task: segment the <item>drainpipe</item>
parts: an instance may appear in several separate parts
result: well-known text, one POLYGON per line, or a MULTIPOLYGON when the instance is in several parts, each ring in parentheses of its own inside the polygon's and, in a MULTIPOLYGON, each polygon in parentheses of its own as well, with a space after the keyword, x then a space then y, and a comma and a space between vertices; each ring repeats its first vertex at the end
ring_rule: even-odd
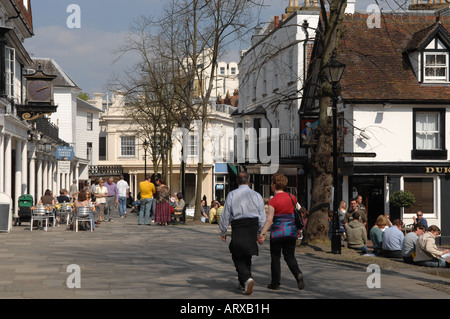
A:
POLYGON ((305 86, 307 71, 307 44, 309 40, 309 34, 307 29, 309 25, 310 24, 306 21, 308 20, 304 20, 301 27, 302 27, 302 29, 305 34, 305 41, 303 45, 304 54, 303 69, 304 76, 303 79, 304 83, 303 86, 305 86))

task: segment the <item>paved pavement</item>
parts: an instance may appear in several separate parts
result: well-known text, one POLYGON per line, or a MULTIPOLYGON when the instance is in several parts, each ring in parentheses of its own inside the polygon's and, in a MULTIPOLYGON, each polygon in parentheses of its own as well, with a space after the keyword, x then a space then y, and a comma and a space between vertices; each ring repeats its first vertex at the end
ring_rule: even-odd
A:
POLYGON ((116 218, 111 222, 105 222, 93 232, 87 231, 74 232, 67 229, 65 225, 50 228, 48 232, 37 230, 29 231, 29 222, 13 228, 11 233, 0 233, 0 298, 87 299, 113 299, 117 298, 136 299, 237 299, 249 302, 259 300, 313 298, 343 299, 350 298, 411 298, 450 299, 450 294, 428 287, 433 284, 450 285, 450 279, 407 270, 381 270, 380 288, 368 288, 367 281, 377 283, 369 278, 373 273, 357 267, 329 262, 325 259, 299 254, 297 258, 305 277, 306 288, 300 292, 296 287, 296 283, 283 260, 281 288, 278 292, 265 288, 270 279, 270 259, 268 243, 260 248, 260 255, 253 258, 253 273, 256 284, 254 294, 245 297, 236 287, 237 278, 228 249, 228 245, 221 241, 217 225, 197 224, 162 226, 137 225, 137 216, 133 214, 123 219, 116 218), (71 265, 79 265, 79 272, 72 270, 71 265), (80 288, 72 287, 79 282, 80 288))

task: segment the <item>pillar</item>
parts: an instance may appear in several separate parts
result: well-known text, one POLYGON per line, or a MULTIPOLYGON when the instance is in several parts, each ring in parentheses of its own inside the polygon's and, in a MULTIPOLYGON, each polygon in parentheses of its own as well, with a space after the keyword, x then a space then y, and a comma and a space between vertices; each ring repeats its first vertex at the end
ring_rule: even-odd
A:
POLYGON ((21 148, 22 156, 22 167, 21 169, 22 173, 21 190, 22 194, 27 194, 28 190, 28 144, 25 140, 22 144, 22 150, 21 148))
POLYGON ((36 158, 35 145, 31 145, 31 156, 29 164, 29 169, 28 174, 29 176, 28 193, 33 196, 33 200, 35 198, 36 194, 36 158))
POLYGON ((37 203, 42 195, 43 195, 43 160, 41 156, 42 155, 39 155, 37 161, 37 173, 36 178, 37 176, 37 183, 36 181, 37 187, 36 194, 36 198, 34 198, 34 203, 37 203))
POLYGON ((14 193, 15 198, 13 198, 14 208, 14 216, 18 218, 18 197, 22 195, 22 153, 23 149, 22 144, 22 140, 18 139, 16 142, 16 147, 15 168, 15 195, 14 193))
POLYGON ((4 192, 11 197, 12 197, 12 175, 11 177, 12 171, 12 148, 11 144, 12 140, 10 135, 5 135, 5 143, 4 164, 4 192))

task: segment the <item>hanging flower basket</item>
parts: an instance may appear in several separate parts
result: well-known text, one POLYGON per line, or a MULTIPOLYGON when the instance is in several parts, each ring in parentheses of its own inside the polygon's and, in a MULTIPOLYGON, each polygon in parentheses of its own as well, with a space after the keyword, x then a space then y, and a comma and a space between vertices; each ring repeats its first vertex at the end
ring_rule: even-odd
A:
POLYGON ((416 202, 414 194, 408 191, 401 190, 395 192, 391 195, 390 200, 391 204, 395 206, 396 207, 401 207, 408 208, 414 206, 416 202))

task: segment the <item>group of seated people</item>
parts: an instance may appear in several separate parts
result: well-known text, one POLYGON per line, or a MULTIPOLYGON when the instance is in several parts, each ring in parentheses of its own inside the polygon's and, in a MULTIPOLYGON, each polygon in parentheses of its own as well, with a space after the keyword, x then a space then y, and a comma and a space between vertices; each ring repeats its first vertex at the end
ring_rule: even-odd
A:
POLYGON ((210 207, 206 206, 206 200, 202 200, 201 205, 201 207, 202 221, 206 223, 217 224, 220 222, 221 214, 223 210, 224 206, 224 201, 220 201, 214 200, 212 201, 210 207))
MULTIPOLYGON (((436 267, 450 267, 450 263, 441 257, 444 255, 450 253, 450 250, 444 250, 438 249, 435 240, 440 234, 440 228, 434 225, 427 227, 426 220, 420 216, 421 212, 418 212, 419 219, 414 219, 412 231, 404 235, 403 228, 403 223, 400 219, 396 219, 391 223, 387 215, 379 215, 375 224, 370 231, 370 238, 374 246, 373 255, 389 258, 396 258, 403 259, 404 262, 421 266, 436 267), (421 221, 425 221, 423 225, 421 221)), ((362 222, 358 213, 354 213, 351 220, 346 227, 347 243, 347 247, 358 251, 364 254, 368 253, 367 243, 368 239, 366 229, 362 222)))

